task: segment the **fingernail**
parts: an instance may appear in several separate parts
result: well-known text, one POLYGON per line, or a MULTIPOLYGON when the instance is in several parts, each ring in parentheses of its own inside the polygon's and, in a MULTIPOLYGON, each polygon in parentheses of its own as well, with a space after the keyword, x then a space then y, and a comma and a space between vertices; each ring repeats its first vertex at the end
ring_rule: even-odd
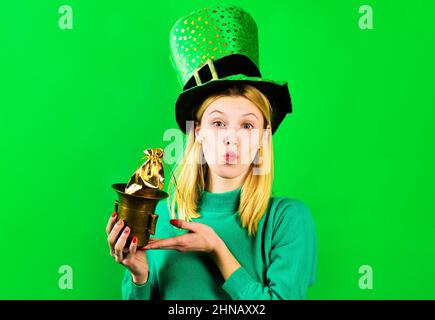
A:
POLYGON ((128 233, 129 231, 129 227, 127 227, 124 229, 124 233, 128 233))
POLYGON ((180 220, 176 219, 171 219, 170 222, 172 225, 177 226, 178 226, 178 221, 180 220))
POLYGON ((113 212, 112 217, 112 218, 116 217, 117 213, 118 212, 113 212))
POLYGON ((137 242, 137 237, 135 236, 133 236, 132 242, 135 243, 137 242))
POLYGON ((121 219, 119 219, 117 223, 119 225, 121 225, 123 220, 121 219))

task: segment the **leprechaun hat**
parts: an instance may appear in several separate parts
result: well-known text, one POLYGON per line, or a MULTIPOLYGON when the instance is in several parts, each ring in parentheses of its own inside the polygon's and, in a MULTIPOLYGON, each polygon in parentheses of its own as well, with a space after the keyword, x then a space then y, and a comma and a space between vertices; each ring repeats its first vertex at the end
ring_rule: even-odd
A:
POLYGON ((259 67, 258 32, 257 26, 252 16, 238 6, 230 5, 214 5, 197 10, 179 19, 171 28, 170 35, 171 60, 183 89, 176 102, 176 121, 181 130, 186 133, 186 121, 194 119, 194 113, 204 99, 213 92, 224 88, 237 82, 250 84, 260 90, 268 99, 272 108, 272 134, 276 131, 286 114, 293 112, 287 82, 265 79, 261 75, 259 67))

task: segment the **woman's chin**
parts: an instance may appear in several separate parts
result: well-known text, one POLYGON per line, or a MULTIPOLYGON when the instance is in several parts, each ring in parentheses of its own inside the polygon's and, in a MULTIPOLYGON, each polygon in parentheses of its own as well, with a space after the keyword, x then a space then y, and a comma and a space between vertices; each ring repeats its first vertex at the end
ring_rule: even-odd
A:
POLYGON ((216 169, 217 169, 217 174, 222 177, 228 179, 238 177, 241 173, 245 171, 246 169, 245 167, 239 164, 223 163, 224 164, 219 164, 216 169))

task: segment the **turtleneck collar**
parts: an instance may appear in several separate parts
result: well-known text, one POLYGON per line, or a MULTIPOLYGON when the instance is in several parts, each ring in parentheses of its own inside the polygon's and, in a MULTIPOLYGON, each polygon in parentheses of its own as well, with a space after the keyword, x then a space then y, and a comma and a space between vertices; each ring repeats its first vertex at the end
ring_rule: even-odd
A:
POLYGON ((209 192, 205 190, 202 193, 199 199, 198 205, 199 209, 216 212, 234 212, 239 210, 241 187, 225 192, 217 193, 209 192))

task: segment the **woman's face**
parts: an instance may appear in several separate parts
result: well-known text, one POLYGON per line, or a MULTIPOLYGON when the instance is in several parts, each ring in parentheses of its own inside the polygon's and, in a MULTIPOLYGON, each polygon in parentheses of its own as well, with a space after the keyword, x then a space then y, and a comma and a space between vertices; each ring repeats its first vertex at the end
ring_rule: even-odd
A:
POLYGON ((239 176, 247 171, 253 161, 260 146, 262 130, 264 124, 264 120, 261 111, 249 100, 241 96, 224 96, 217 99, 208 106, 203 115, 199 125, 195 130, 196 138, 200 140, 202 144, 205 159, 211 171, 223 178, 234 178, 239 176))

